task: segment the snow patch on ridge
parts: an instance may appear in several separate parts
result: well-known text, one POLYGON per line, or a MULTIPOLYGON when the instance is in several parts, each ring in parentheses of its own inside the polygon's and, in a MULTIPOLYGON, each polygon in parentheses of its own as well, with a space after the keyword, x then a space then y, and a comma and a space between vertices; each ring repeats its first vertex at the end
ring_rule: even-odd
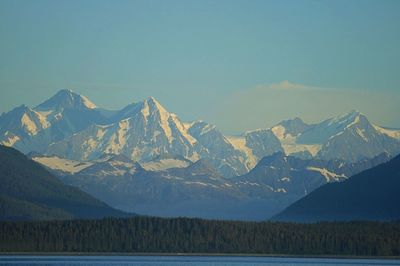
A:
POLYGON ((33 157, 32 159, 37 162, 51 169, 66 172, 73 174, 78 172, 92 165, 93 165, 93 163, 87 162, 82 162, 71 160, 65 159, 55 156, 53 157, 33 157))
POLYGON ((345 175, 339 175, 335 173, 331 172, 325 168, 311 167, 307 167, 307 170, 316 171, 322 174, 325 178, 327 182, 339 181, 340 179, 347 178, 345 175))
POLYGON ((287 135, 291 135, 289 134, 285 135, 286 130, 283 126, 279 125, 279 126, 272 127, 271 130, 278 139, 282 141, 286 139, 287 135))
POLYGON ((372 126, 379 132, 388 136, 396 139, 400 139, 400 130, 390 129, 388 129, 374 125, 372 126))
POLYGON ((96 109, 97 107, 94 103, 89 100, 86 96, 80 95, 80 96, 82 100, 83 105, 89 109, 96 109))
POLYGON ((165 170, 171 168, 184 168, 190 165, 190 163, 186 161, 182 160, 174 159, 161 159, 163 160, 156 161, 152 161, 144 163, 141 163, 142 167, 146 170, 152 171, 156 171, 165 170))

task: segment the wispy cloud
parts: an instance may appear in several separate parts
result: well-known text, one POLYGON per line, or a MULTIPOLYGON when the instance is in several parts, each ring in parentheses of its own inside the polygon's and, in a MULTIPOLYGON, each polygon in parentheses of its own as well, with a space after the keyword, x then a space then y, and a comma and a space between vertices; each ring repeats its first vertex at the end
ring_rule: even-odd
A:
POLYGON ((287 80, 285 80, 278 83, 263 84, 259 84, 253 88, 248 89, 251 90, 270 90, 285 91, 289 91, 314 90, 327 89, 325 88, 319 87, 306 85, 295 83, 293 83, 287 80))

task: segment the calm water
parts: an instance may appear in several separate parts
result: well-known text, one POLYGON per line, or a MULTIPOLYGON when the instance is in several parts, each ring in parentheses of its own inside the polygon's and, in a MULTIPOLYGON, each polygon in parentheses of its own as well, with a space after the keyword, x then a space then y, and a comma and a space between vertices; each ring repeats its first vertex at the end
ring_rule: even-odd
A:
POLYGON ((400 260, 382 260, 360 259, 330 259, 308 258, 281 258, 259 257, 250 257, 206 256, 0 256, 0 265, 130 265, 181 266, 202 266, 207 265, 216 266, 239 265, 247 266, 256 265, 290 266, 291 265, 297 266, 336 265, 346 266, 357 265, 400 265, 400 260))

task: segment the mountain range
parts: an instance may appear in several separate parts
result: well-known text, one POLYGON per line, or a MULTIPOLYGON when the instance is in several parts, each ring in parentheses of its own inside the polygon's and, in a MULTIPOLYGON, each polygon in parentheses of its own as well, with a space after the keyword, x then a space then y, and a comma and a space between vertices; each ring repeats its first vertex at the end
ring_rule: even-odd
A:
POLYGON ((77 187, 115 208, 128 212, 161 216, 190 216, 221 219, 261 220, 269 218, 326 183, 341 182, 362 171, 387 161, 400 152, 400 130, 390 129, 371 124, 363 113, 355 111, 314 124, 308 124, 298 118, 283 121, 270 128, 248 131, 238 136, 226 136, 213 125, 203 121, 184 122, 177 115, 169 112, 153 97, 140 102, 130 104, 120 110, 113 111, 99 108, 86 97, 69 90, 61 90, 51 98, 33 108, 23 105, 0 115, 0 144, 16 148, 44 166, 66 184, 77 187))
POLYGON ((384 152, 394 156, 400 152, 400 130, 387 129, 371 124, 364 115, 356 111, 315 124, 306 124, 299 118, 284 121, 271 128, 248 131, 237 137, 225 136, 214 126, 203 121, 197 121, 189 123, 181 121, 178 116, 167 111, 155 98, 151 97, 141 102, 130 104, 118 111, 112 111, 99 108, 87 98, 70 90, 61 90, 51 98, 33 108, 23 105, 0 115, 0 143, 7 146, 12 146, 25 153, 34 152, 80 161, 95 160, 105 154, 122 154, 137 162, 148 162, 160 155, 172 154, 193 161, 206 157, 220 173, 226 177, 243 175, 253 168, 260 159, 276 152, 281 152, 301 158, 316 158, 325 160, 338 159, 353 162, 374 157, 384 152))

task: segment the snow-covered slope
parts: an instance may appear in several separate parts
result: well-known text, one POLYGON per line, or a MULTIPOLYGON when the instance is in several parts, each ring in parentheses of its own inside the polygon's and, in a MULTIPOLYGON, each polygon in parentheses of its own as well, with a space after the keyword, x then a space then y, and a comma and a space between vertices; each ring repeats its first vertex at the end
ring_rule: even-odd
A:
POLYGON ((116 115, 115 122, 107 125, 93 125, 88 128, 61 141, 51 144, 47 152, 48 154, 57 154, 67 158, 79 160, 93 160, 105 153, 122 154, 136 161, 148 161, 159 155, 166 154, 172 154, 181 155, 187 159, 197 160, 199 157, 195 150, 196 140, 186 132, 187 130, 177 116, 169 113, 153 98, 149 98, 142 102, 128 106, 116 115))
POLYGON ((258 162, 258 158, 254 155, 252 149, 246 146, 246 138, 243 136, 227 136, 228 141, 238 150, 244 153, 246 157, 246 165, 248 169, 252 169, 257 163, 258 162))
POLYGON ((58 157, 59 156, 33 156, 32 159, 33 160, 49 168, 54 171, 58 171, 62 173, 70 174, 74 174, 92 165, 94 163, 92 162, 83 162, 70 160, 58 157))
POLYGON ((173 168, 183 168, 187 167, 193 163, 189 160, 181 156, 174 155, 170 155, 166 154, 168 155, 162 155, 158 156, 152 160, 147 162, 142 162, 141 164, 143 168, 149 171, 159 171, 168 169, 173 168))

